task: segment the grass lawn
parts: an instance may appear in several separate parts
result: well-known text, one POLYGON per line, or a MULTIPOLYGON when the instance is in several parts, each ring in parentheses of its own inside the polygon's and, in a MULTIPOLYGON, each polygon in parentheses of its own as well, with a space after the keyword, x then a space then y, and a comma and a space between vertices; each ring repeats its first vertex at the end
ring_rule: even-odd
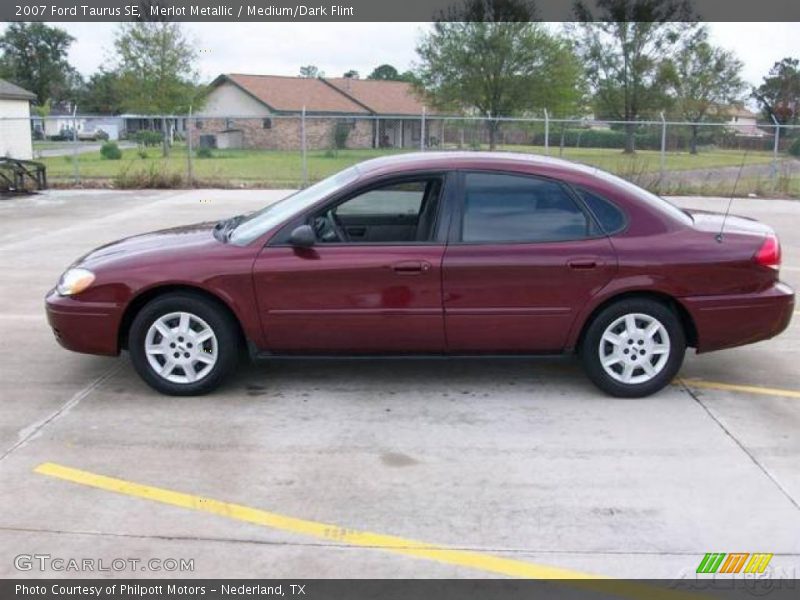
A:
MULTIPOLYGON (((193 174, 198 182, 213 185, 236 184, 285 186, 297 186, 302 180, 302 167, 300 151, 214 150, 211 158, 193 158, 193 174)), ((122 149, 122 160, 104 160, 97 151, 81 154, 77 157, 81 179, 112 179, 149 171, 169 173, 185 179, 187 171, 187 151, 184 145, 176 145, 168 158, 162 158, 160 148, 149 148, 142 159, 137 149, 122 149)), ((640 151, 634 155, 625 155, 614 149, 564 148, 563 158, 585 163, 623 175, 657 173, 660 168, 660 154, 655 151, 640 151)), ((317 180, 363 160, 403 151, 380 149, 349 149, 335 152, 317 150, 308 152, 308 177, 310 181, 317 180)), ((713 150, 694 155, 675 152, 667 153, 665 169, 673 171, 741 165, 743 153, 735 150, 713 150)), ((52 181, 71 181, 73 176, 73 156, 60 156, 41 159, 47 167, 48 178, 52 181)), ((772 158, 769 152, 750 152, 747 156, 747 164, 768 163, 772 158)), ((545 148, 532 146, 506 146, 502 150, 543 154, 545 148)), ((559 156, 559 148, 551 148, 550 156, 559 156)))

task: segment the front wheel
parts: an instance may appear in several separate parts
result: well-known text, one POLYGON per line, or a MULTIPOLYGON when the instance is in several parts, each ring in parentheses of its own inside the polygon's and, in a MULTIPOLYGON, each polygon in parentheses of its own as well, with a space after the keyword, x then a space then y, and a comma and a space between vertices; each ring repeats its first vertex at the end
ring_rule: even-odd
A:
POLYGON ((643 298, 623 300, 604 309, 594 318, 585 334, 580 350, 584 367, 589 377, 599 388, 613 396, 624 397, 642 397, 655 393, 671 382, 682 365, 686 346, 685 335, 679 319, 669 307, 657 301, 643 298))
POLYGON ((237 366, 238 354, 238 341, 235 324, 227 313, 213 302, 196 295, 179 293, 160 297, 150 302, 135 316, 129 332, 129 349, 134 367, 145 382, 158 391, 170 395, 188 396, 204 394, 216 388, 237 366))

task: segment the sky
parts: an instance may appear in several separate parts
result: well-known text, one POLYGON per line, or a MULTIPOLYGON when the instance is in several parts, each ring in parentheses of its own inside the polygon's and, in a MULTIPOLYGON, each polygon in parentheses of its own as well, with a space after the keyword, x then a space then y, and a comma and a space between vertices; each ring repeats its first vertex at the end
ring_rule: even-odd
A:
MULTIPOLYGON (((202 79, 208 82, 222 72, 291 75, 297 75, 301 65, 314 64, 329 76, 341 76, 346 70, 355 69, 365 78, 377 64, 390 63, 401 72, 410 68, 416 57, 415 47, 421 33, 431 25, 423 23, 330 23, 189 23, 183 24, 199 50, 199 66, 202 79)), ((750 84, 758 84, 774 62, 788 56, 800 57, 800 23, 708 23, 712 42, 732 51, 744 62, 743 78, 750 84)), ((112 60, 115 23, 52 23, 69 31, 76 39, 70 50, 70 61, 85 77, 112 60)))

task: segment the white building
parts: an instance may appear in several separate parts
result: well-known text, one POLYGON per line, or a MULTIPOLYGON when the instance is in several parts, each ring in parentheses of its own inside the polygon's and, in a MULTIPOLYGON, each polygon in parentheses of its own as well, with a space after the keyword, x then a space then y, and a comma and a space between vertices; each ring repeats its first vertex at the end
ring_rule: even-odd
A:
POLYGON ((28 160, 32 159, 32 142, 30 116, 30 102, 36 99, 34 94, 0 78, 0 156, 28 160))
POLYGON ((764 137, 768 134, 757 126, 758 114, 753 112, 742 106, 731 106, 726 110, 727 124, 729 130, 733 132, 736 136, 753 137, 764 137))

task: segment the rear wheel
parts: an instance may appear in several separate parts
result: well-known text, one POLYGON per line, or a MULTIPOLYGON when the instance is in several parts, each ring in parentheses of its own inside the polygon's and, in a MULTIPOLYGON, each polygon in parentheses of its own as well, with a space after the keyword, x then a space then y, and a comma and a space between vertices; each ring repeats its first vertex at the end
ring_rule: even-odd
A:
POLYGON ((663 303, 645 298, 632 298, 617 302, 602 310, 594 319, 587 330, 580 350, 585 370, 592 381, 603 391, 618 397, 641 397, 655 393, 671 382, 681 367, 686 347, 685 335, 680 322, 675 313, 663 303))
POLYGON ((154 389, 169 395, 200 395, 213 390, 236 368, 238 360, 238 341, 236 325, 228 313, 213 302, 196 295, 179 293, 157 298, 146 305, 134 318, 129 333, 129 348, 133 364, 140 376, 154 389))

